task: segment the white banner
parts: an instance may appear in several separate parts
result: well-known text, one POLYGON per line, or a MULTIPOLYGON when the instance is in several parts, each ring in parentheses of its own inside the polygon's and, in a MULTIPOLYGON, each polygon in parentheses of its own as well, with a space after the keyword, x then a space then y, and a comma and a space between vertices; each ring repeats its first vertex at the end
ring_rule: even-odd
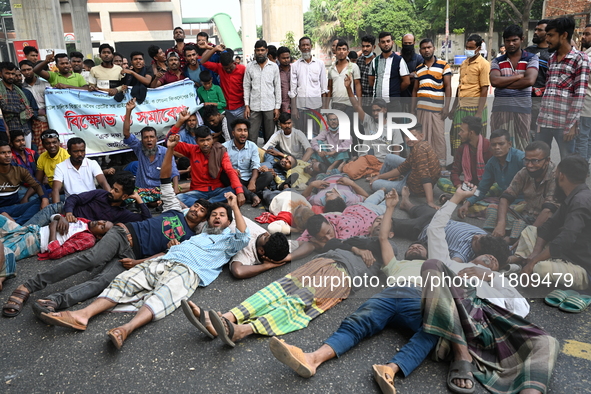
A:
MULTIPOLYGON (((124 152, 129 150, 123 142, 123 124, 126 111, 126 104, 131 98, 129 88, 122 102, 116 102, 113 97, 101 92, 93 92, 71 89, 46 89, 45 99, 46 103, 47 116, 50 128, 57 130, 60 135, 60 139, 64 147, 69 138, 78 137, 85 139, 87 156, 93 156, 114 153, 124 152)), ((157 130, 158 139, 161 140, 176 122, 181 111, 186 108, 192 113, 197 110, 196 92, 193 81, 186 79, 154 89, 149 89, 145 100, 141 105, 137 104, 131 116, 131 132, 139 136, 140 130, 148 125, 157 130)))

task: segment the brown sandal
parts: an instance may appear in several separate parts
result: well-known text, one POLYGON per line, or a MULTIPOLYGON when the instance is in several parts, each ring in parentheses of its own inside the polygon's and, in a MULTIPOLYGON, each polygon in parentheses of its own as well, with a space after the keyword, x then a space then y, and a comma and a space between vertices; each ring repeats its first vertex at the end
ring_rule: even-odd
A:
POLYGON ((121 349, 127 337, 126 332, 120 328, 119 327, 111 329, 107 333, 107 334, 114 345, 117 349, 121 349), (120 337, 115 333, 119 333, 120 337))
POLYGON ((6 303, 3 305, 2 312, 3 316, 8 317, 14 317, 18 315, 22 309, 23 305, 25 304, 29 297, 31 293, 16 289, 13 292, 6 303), (10 312, 11 309, 15 312, 10 312))

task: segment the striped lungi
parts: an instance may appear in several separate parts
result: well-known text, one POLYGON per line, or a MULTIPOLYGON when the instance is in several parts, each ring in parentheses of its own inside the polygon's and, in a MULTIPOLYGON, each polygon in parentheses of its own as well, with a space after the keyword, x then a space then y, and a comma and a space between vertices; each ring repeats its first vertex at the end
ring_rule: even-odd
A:
POLYGON ((114 308, 117 311, 136 311, 143 306, 147 306, 153 313, 153 320, 159 320, 170 314, 180 306, 182 300, 190 298, 199 284, 199 277, 195 272, 183 264, 168 260, 160 259, 152 259, 144 262, 118 275, 104 291, 100 294, 98 298, 106 298, 119 304, 129 304, 114 308))
MULTIPOLYGON (((534 222, 536 218, 521 215, 526 205, 525 201, 521 202, 510 206, 507 213, 506 224, 506 231, 510 231, 509 237, 513 239, 517 239, 525 228, 534 222)), ((489 204, 485 213, 485 222, 482 229, 489 230, 494 230, 497 224, 498 212, 498 204, 489 204)))
POLYGON ((348 281, 340 280, 340 286, 332 287, 331 277, 345 278, 349 276, 346 270, 340 267, 335 260, 324 258, 317 258, 307 263, 293 272, 263 288, 230 311, 236 317, 238 324, 250 324, 255 333, 268 336, 281 335, 307 327, 310 321, 347 298, 351 290, 348 281))
POLYGON ((418 109, 417 112, 417 121, 422 125, 424 137, 432 146, 439 160, 441 166, 445 167, 447 163, 447 150, 445 138, 445 121, 441 117, 441 112, 435 112, 418 109))
POLYGON ((42 145, 40 137, 43 131, 48 130, 49 126, 47 122, 43 122, 35 119, 32 122, 32 145, 36 145, 38 154, 42 154, 45 150, 42 145))
MULTIPOLYGON (((453 118, 453 122, 452 127, 450 131, 450 138, 451 152, 454 156, 456 151, 459 146, 460 146, 461 142, 459 135, 463 118, 467 116, 476 116, 477 108, 479 107, 476 106, 472 107, 460 107, 456 110, 453 118)), ((485 104, 482 114, 482 123, 483 125, 482 136, 486 137, 487 122, 487 118, 488 110, 485 104)))
POLYGON ((531 114, 512 112, 493 112, 491 116, 491 130, 504 129, 508 131, 511 138, 512 146, 519 150, 524 151, 527 146, 530 142, 530 135, 529 131, 531 120, 531 114))

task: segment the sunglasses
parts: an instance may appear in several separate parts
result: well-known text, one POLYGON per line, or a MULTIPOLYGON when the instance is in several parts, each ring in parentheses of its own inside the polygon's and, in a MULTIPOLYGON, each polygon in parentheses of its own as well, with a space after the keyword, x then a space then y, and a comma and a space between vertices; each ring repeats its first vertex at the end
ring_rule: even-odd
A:
POLYGON ((56 133, 51 133, 49 134, 42 135, 41 138, 40 136, 41 140, 42 140, 50 138, 58 138, 59 140, 59 135, 56 133))

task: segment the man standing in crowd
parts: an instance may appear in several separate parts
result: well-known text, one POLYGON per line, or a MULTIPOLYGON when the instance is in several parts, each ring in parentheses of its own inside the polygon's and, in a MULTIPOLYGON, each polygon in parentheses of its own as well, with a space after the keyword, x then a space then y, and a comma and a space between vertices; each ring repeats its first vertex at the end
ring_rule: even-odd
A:
POLYGON ((525 49, 527 53, 537 54, 539 63, 538 75, 532 89, 532 103, 530 129, 530 139, 533 140, 537 131, 537 121, 541 104, 541 100, 545 90, 548 68, 548 64, 550 57, 550 53, 548 50, 548 44, 546 40, 546 33, 545 28, 549 20, 543 19, 538 22, 535 28, 532 41, 534 45, 529 46, 525 49))
MULTIPOLYGON (((576 138, 576 142, 575 151, 583 158, 588 161, 591 159, 591 84, 588 84, 584 103, 579 122, 579 133, 576 138)), ((581 36, 581 48, 586 52, 587 56, 591 56, 591 24, 587 24, 581 36)))
POLYGON ((406 89, 401 92, 401 97, 404 97, 403 106, 406 110, 410 109, 412 94, 416 79, 416 67, 424 61, 421 55, 416 53, 415 46, 415 38, 413 34, 405 34, 402 38, 402 48, 400 53, 407 66, 410 76, 410 84, 406 89))
POLYGON ((15 64, 8 62, 4 62, 0 64, 1 70, 0 74, 2 78, 0 85, 0 106, 6 127, 5 133, 0 133, 0 140, 5 140, 8 144, 8 137, 7 133, 11 130, 22 130, 26 135, 30 135, 31 131, 29 121, 34 115, 33 110, 23 91, 16 85, 17 78, 16 71, 18 69, 15 64))
POLYGON ((73 89, 88 90, 88 85, 81 74, 73 73, 70 61, 66 53, 60 53, 54 56, 54 53, 49 53, 44 61, 36 65, 33 69, 34 73, 47 80, 52 87, 60 89, 73 89), (47 71, 43 70, 50 63, 54 61, 59 72, 47 71))
POLYGON ((279 65, 280 76, 281 86, 281 105, 280 112, 290 112, 291 106, 291 100, 289 96, 291 76, 291 54, 289 48, 282 46, 277 49, 277 54, 279 65))
POLYGON ((506 54, 493 59, 491 64, 490 79, 491 84, 495 89, 495 98, 492 111, 491 120, 492 130, 504 129, 509 131, 513 146, 523 151, 530 141, 529 129, 531 121, 532 93, 532 87, 536 81, 539 66, 537 56, 521 49, 523 41, 523 29, 517 25, 511 25, 504 30, 503 37, 506 48, 506 54))
POLYGON ((419 43, 419 50, 423 60, 416 68, 415 72, 416 76, 415 82, 413 87, 411 112, 417 114, 417 121, 423 125, 423 132, 426 140, 430 143, 437 155, 442 167, 447 165, 447 149, 445 137, 445 121, 449 112, 449 101, 451 97, 451 81, 452 73, 449 64, 441 59, 437 59, 434 55, 435 49, 432 39, 426 38, 419 43))
POLYGON ((172 51, 166 55, 167 59, 167 70, 161 78, 154 78, 149 86, 153 88, 161 86, 171 83, 184 80, 185 76, 182 71, 180 64, 180 60, 176 52, 172 51))
POLYGON ((148 46, 148 54, 152 60, 151 66, 153 74, 155 79, 159 79, 163 76, 167 69, 166 60, 166 55, 164 51, 159 47, 155 45, 148 46))
POLYGON ((46 116, 45 93, 45 89, 51 86, 49 82, 37 76, 34 72, 34 64, 28 60, 24 60, 19 63, 20 70, 24 78, 23 87, 32 93, 37 103, 38 109, 37 118, 32 119, 31 130, 32 128, 31 147, 41 153, 43 152, 40 139, 41 133, 49 127, 46 116))
MULTIPOLYGON (((349 75, 353 80, 353 87, 358 97, 361 93, 361 74, 358 66, 348 59, 349 47, 346 41, 341 39, 336 43, 336 62, 328 69, 328 96, 332 98, 331 103, 333 109, 339 110, 345 112, 349 118, 352 125, 354 110, 348 97, 344 82, 345 76, 349 75)), ((356 141, 356 137, 353 134, 353 137, 356 141)))
POLYGON ((374 88, 374 97, 384 99, 389 105, 390 112, 397 112, 401 109, 400 102, 389 99, 391 98, 399 98, 403 92, 410 86, 410 77, 407 65, 403 58, 393 51, 394 42, 391 33, 387 32, 381 32, 378 37, 378 44, 382 53, 373 60, 369 75, 369 82, 374 88))
POLYGON ((39 54, 38 49, 32 46, 27 46, 23 48, 23 52, 25 56, 26 60, 28 60, 35 64, 38 62, 39 58, 39 54))
POLYGON ((200 74, 202 71, 198 58, 197 47, 193 45, 186 45, 183 49, 185 61, 184 76, 192 80, 194 83, 196 90, 200 87, 202 83, 200 78, 200 74))
POLYGON ((577 50, 570 44, 575 27, 575 21, 569 17, 561 17, 549 21, 546 27, 546 40, 549 45, 548 49, 552 54, 550 59, 545 92, 542 101, 538 122, 539 129, 535 140, 545 141, 551 148, 553 138, 557 142, 560 152, 561 160, 574 151, 576 131, 576 124, 579 119, 588 85, 590 68, 588 58, 586 54, 577 50))
POLYGON ((84 56, 81 52, 74 51, 70 53, 70 62, 72 69, 73 73, 81 74, 83 70, 83 66, 84 56))
POLYGON ((173 37, 175 42, 174 46, 166 50, 166 54, 168 59, 168 55, 172 52, 176 53, 180 62, 180 66, 181 70, 184 70, 187 64, 187 61, 185 57, 184 48, 187 46, 195 46, 195 43, 184 43, 185 37, 185 33, 183 28, 179 27, 175 27, 173 31, 173 37))
POLYGON ((460 66, 460 73, 459 82, 453 107, 448 116, 453 122, 450 134, 451 152, 454 153, 462 142, 459 136, 461 128, 462 120, 467 116, 473 116, 482 119, 485 131, 487 124, 486 99, 490 82, 489 78, 490 70, 490 64, 480 54, 483 40, 481 36, 474 34, 468 37, 465 46, 465 54, 467 58, 460 66))
POLYGON ((249 119, 251 123, 249 129, 249 140, 256 144, 258 139, 260 126, 263 125, 263 135, 265 143, 269 140, 275 131, 275 123, 279 116, 279 110, 281 106, 281 82, 279 70, 276 64, 270 61, 267 56, 267 44, 265 40, 260 40, 255 43, 255 61, 248 63, 243 80, 245 109, 244 114, 244 118, 249 119))
POLYGON ((373 97, 373 84, 369 82, 370 71, 373 59, 377 56, 375 52, 375 37, 371 35, 366 35, 361 38, 362 46, 362 55, 358 58, 357 63, 360 71, 361 81, 361 90, 363 99, 361 99, 361 104, 365 112, 370 104, 373 97))
POLYGON ((102 61, 98 66, 93 67, 90 71, 89 84, 90 82, 89 90, 94 91, 100 90, 106 92, 111 96, 113 96, 119 92, 123 91, 127 88, 121 84, 122 74, 122 67, 113 64, 114 48, 107 43, 99 45, 99 54, 102 61))
MULTIPOLYGON (((328 82, 324 63, 312 57, 312 43, 309 37, 305 36, 300 38, 298 47, 301 53, 301 58, 291 65, 291 73, 290 90, 289 95, 292 99, 291 108, 292 119, 297 122, 297 127, 302 131, 307 132, 307 122, 312 111, 318 111, 323 105, 323 98, 328 94, 328 82)), ((317 134, 319 130, 317 123, 313 122, 313 134, 317 134)))
POLYGON ((60 202, 60 194, 63 185, 66 199, 73 194, 78 194, 96 189, 95 184, 95 179, 102 189, 109 191, 111 189, 97 161, 86 158, 85 155, 86 142, 81 138, 75 137, 69 139, 67 143, 67 150, 70 157, 56 166, 53 180, 52 195, 52 202, 56 203, 60 202))

